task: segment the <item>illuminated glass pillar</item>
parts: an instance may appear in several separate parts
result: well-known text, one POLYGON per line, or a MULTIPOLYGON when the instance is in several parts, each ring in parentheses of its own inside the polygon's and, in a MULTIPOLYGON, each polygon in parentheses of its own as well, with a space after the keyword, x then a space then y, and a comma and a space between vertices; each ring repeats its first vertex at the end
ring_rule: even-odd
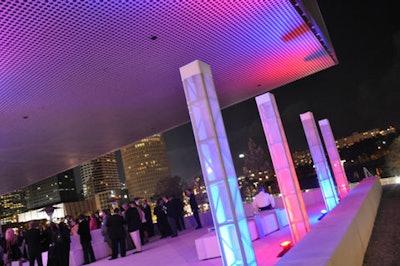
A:
POLYGON ((310 151, 316 171, 321 190, 325 203, 326 207, 328 211, 332 210, 338 203, 337 193, 333 181, 322 143, 320 139, 313 115, 310 111, 306 113, 300 115, 310 151))
POLYGON ((256 97, 257 104, 263 127, 274 168, 277 179, 289 222, 292 238, 294 242, 298 242, 302 237, 306 235, 310 228, 308 217, 305 208, 305 206, 295 170, 285 134, 280 117, 274 96, 270 93, 267 93, 260 96, 256 97))
POLYGON ((214 85, 209 65, 197 60, 189 64, 180 68, 181 75, 194 134, 199 157, 210 203, 214 224, 218 238, 222 259, 224 265, 256 265, 255 256, 250 235, 236 176, 223 122, 219 104, 214 85))
POLYGON ((328 155, 332 169, 333 174, 339 191, 340 199, 342 199, 350 192, 350 188, 339 153, 337 149, 336 143, 334 138, 330 124, 328 119, 324 119, 318 121, 321 132, 325 145, 328 155))

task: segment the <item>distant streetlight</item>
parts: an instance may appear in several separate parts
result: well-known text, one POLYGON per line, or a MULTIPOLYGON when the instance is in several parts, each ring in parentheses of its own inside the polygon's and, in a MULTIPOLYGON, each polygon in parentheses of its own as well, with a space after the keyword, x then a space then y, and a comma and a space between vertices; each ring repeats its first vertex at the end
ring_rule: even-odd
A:
POLYGON ((238 157, 241 158, 241 159, 245 157, 245 155, 241 153, 241 155, 240 153, 238 157))

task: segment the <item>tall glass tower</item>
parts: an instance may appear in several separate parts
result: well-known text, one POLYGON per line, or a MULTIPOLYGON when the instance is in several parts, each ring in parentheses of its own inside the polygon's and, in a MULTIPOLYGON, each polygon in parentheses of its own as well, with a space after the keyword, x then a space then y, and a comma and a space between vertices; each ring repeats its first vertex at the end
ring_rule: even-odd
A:
POLYGON ((141 197, 149 200, 155 193, 156 185, 159 179, 171 175, 169 167, 165 142, 162 134, 157 134, 143 139, 129 146, 122 148, 121 151, 123 165, 126 181, 126 186, 129 192, 130 198, 137 197, 141 197))

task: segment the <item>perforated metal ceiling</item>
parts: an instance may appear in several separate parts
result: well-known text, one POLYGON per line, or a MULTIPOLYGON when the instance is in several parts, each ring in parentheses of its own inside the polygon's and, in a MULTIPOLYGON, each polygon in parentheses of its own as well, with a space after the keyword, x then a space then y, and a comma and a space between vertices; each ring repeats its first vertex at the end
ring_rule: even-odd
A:
POLYGON ((228 1, 219 0, 209 1, 146 1, 80 1, 72 0, 18 1, 0 0, 0 162, 1 194, 45 178, 150 135, 173 127, 189 120, 178 68, 198 58, 211 65, 221 105, 225 107, 249 98, 334 65, 336 60, 320 16, 315 10, 315 1, 306 1, 306 6, 314 8, 305 9, 303 3, 286 0, 228 1))

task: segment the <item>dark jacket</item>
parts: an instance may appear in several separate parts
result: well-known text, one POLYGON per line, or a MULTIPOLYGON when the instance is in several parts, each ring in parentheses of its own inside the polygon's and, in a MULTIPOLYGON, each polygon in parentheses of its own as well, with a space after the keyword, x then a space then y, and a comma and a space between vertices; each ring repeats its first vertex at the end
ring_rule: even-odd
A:
POLYGON ((189 197, 189 202, 193 213, 198 212, 198 205, 194 194, 191 194, 189 197))
POLYGON ((180 203, 179 200, 173 199, 171 200, 170 200, 165 204, 166 208, 166 215, 169 217, 173 218, 177 218, 181 213, 180 207, 180 203))
POLYGON ((123 217, 119 215, 112 215, 107 218, 106 225, 107 226, 109 235, 111 239, 117 239, 124 238, 125 236, 125 229, 124 227, 125 221, 123 217))
POLYGON ((92 238, 91 237, 89 225, 89 221, 88 221, 85 219, 83 219, 79 224, 78 234, 80 235, 80 242, 83 243, 91 242, 92 238))
POLYGON ((40 254, 41 252, 41 234, 40 230, 36 228, 32 228, 32 229, 27 230, 24 236, 26 241, 27 246, 28 244, 28 249, 30 254, 40 254))
POLYGON ((141 221, 139 211, 135 208, 133 208, 129 207, 125 212, 125 220, 127 225, 128 231, 129 232, 133 232, 139 229, 141 225, 141 221))

